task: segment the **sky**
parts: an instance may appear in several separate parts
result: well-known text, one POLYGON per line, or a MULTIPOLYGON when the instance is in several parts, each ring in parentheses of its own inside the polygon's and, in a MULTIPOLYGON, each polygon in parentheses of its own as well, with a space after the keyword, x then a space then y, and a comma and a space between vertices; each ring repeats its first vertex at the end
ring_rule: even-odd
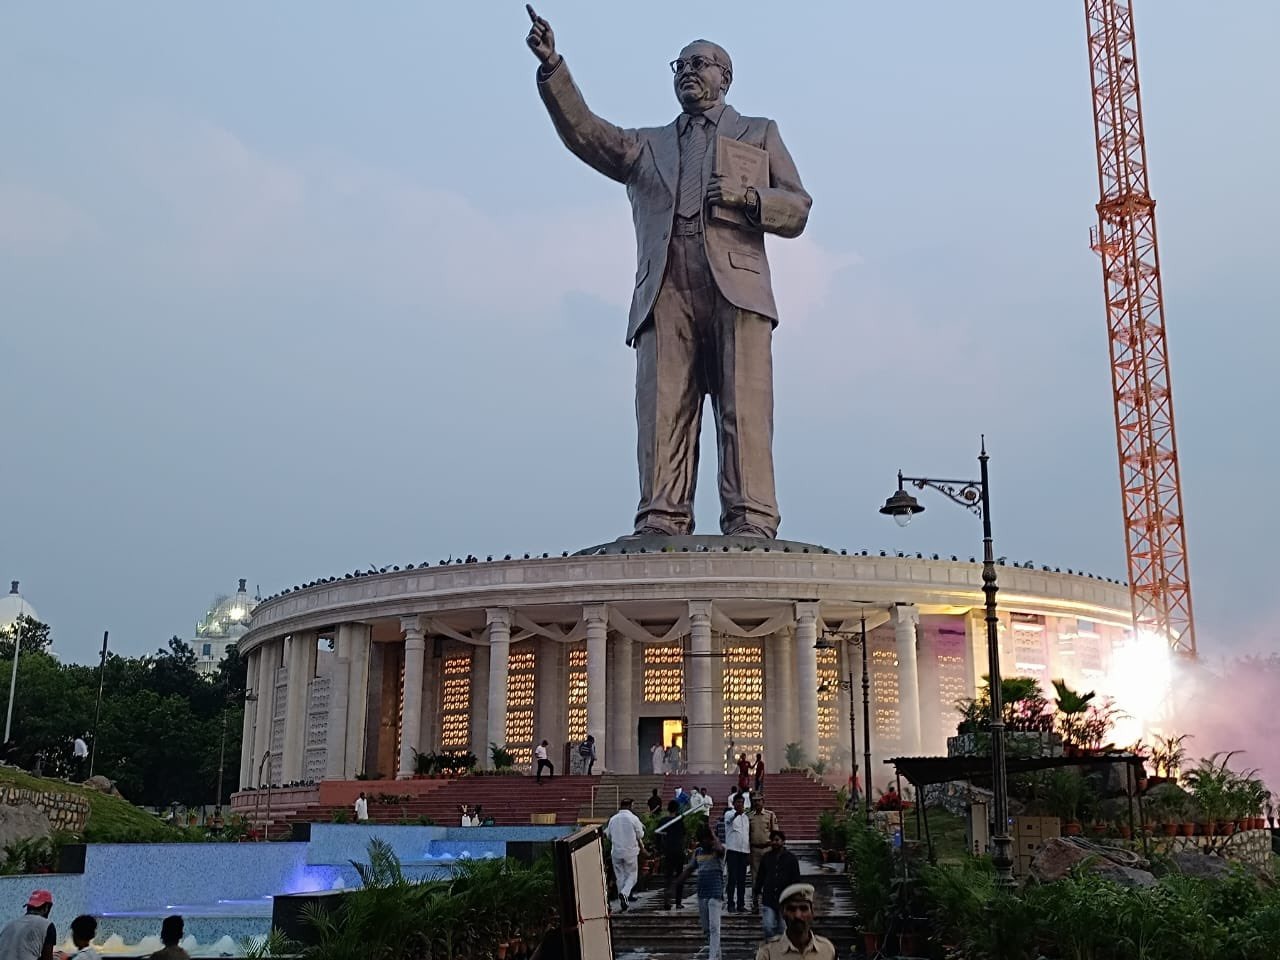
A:
MULTIPOLYGON (((67 660, 90 661, 106 628, 117 651, 142 654, 191 631, 211 599, 245 577, 263 593, 360 568, 477 555, 572 550, 628 533, 636 504, 632 357, 623 340, 636 256, 625 191, 575 160, 558 141, 537 95, 522 2, 426 3, 4 5, 0 15, 0 495, 0 580, 18 579, 67 660)), ((980 531, 973 517, 936 497, 906 531, 876 514, 897 473, 974 476, 980 433, 988 437, 997 554, 1119 578, 1126 575, 1100 266, 1087 245, 1098 195, 1082 5, 1079 1, 902 4, 721 2, 628 4, 546 0, 539 7, 593 109, 623 126, 663 125, 677 112, 667 64, 694 37, 722 43, 736 63, 730 101, 743 113, 775 117, 815 205, 802 238, 768 242, 782 320, 775 336, 775 447, 783 537, 841 548, 977 555, 980 531)), ((1156 197, 1194 598, 1202 655, 1275 650, 1279 612, 1272 554, 1280 526, 1267 492, 1280 467, 1280 446, 1261 441, 1277 406, 1275 272, 1278 4, 1243 0, 1206 13, 1192 0, 1137 0, 1136 14, 1152 191, 1156 197)), ((714 455, 703 458, 698 531, 715 533, 714 455)))

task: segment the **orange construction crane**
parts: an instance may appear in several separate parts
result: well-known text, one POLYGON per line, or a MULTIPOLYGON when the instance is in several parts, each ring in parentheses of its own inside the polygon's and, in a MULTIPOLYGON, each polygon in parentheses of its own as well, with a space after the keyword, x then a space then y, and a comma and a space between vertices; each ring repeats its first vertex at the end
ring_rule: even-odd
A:
POLYGON ((1101 257, 1107 315, 1130 588, 1135 630, 1162 638, 1174 652, 1195 657, 1196 647, 1155 219, 1155 201, 1150 196, 1131 0, 1085 0, 1100 194, 1091 246, 1101 257))

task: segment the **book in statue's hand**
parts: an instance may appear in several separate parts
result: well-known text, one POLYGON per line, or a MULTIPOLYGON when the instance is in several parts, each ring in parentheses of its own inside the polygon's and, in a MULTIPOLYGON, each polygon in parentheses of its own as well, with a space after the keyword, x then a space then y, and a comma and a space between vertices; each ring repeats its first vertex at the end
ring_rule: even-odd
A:
MULTIPOLYGON (((767 151, 728 137, 718 136, 715 157, 715 172, 724 175, 727 180, 743 189, 751 187, 761 190, 769 186, 769 160, 767 151)), ((710 216, 715 219, 743 226, 751 225, 745 211, 713 204, 710 208, 710 216)))

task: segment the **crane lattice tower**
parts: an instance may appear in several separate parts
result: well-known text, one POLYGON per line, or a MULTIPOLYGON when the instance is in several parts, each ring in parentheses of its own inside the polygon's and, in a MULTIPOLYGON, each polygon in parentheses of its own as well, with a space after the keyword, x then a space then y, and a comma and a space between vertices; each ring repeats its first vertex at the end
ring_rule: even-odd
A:
POLYGON ((1100 192, 1097 227, 1092 231, 1092 245, 1101 258, 1108 327, 1129 578, 1135 630, 1163 636, 1174 651, 1194 657, 1196 646, 1156 228, 1155 203, 1150 194, 1131 0, 1085 0, 1100 192))

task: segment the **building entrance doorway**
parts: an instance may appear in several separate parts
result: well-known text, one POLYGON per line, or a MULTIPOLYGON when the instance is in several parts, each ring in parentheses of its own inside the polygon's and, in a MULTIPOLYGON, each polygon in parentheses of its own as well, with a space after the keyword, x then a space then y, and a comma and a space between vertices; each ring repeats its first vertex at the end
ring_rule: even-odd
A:
POLYGON ((650 774, 655 772, 672 773, 685 769, 686 765, 684 721, 678 717, 641 717, 638 721, 639 768, 641 773, 650 774), (672 747, 678 751, 679 761, 677 768, 670 767, 669 761, 664 763, 662 769, 654 771, 653 748, 655 744, 661 745, 670 759, 672 747))

